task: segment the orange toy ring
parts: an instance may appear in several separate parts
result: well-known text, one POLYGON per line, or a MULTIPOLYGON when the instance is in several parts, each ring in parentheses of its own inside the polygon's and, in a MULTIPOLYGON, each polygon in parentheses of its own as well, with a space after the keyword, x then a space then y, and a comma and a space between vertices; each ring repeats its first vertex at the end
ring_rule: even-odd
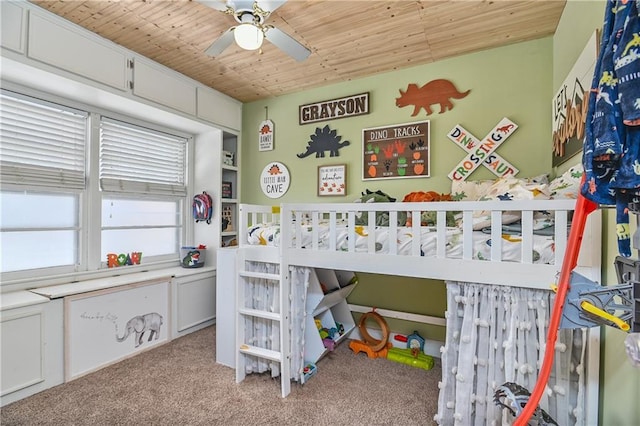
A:
POLYGON ((370 347, 372 351, 377 352, 386 347, 389 336, 389 328, 387 323, 382 316, 372 310, 372 311, 363 314, 360 319, 358 325, 359 331, 365 342, 370 347), (374 339, 367 331, 365 325, 366 321, 370 318, 374 319, 380 327, 382 331, 382 340, 374 339))

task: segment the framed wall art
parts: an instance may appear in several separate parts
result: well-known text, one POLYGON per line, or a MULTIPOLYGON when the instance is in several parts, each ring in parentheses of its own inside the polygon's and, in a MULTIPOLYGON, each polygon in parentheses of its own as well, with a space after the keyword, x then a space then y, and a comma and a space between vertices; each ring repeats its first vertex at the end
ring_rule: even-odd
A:
POLYGON ((332 165, 318 166, 318 186, 317 190, 318 196, 345 196, 347 189, 346 179, 347 173, 347 168, 346 164, 340 164, 336 165, 332 165))
POLYGON ((407 123, 383 127, 363 129, 362 138, 362 177, 362 181, 373 180, 407 178, 430 177, 430 121, 407 123))

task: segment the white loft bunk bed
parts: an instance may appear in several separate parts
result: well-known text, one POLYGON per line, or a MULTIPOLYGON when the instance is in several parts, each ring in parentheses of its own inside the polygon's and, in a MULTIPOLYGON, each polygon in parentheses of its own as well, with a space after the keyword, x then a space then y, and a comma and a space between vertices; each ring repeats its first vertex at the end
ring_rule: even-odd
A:
MULTIPOLYGON (((282 397, 289 395, 291 379, 304 383, 304 296, 309 267, 446 280, 448 305, 446 314, 447 340, 441 351, 443 375, 440 392, 439 412, 435 419, 440 424, 484 424, 486 420, 509 415, 493 403, 493 392, 482 393, 479 388, 493 390, 508 380, 533 390, 544 351, 548 318, 554 301, 550 286, 556 282, 566 249, 571 216, 576 201, 572 199, 545 200, 432 202, 422 203, 366 203, 282 204, 279 208, 244 204, 240 206, 239 246, 235 265, 218 265, 218 269, 235 267, 237 272, 236 363, 236 381, 241 382, 247 373, 270 371, 274 377, 280 374, 282 397), (437 218, 436 226, 421 226, 420 220, 413 220, 410 227, 398 225, 397 217, 421 217, 426 211, 437 218), (366 216, 373 225, 379 212, 388 214, 389 226, 357 226, 356 217, 366 216), (520 216, 519 235, 506 235, 503 218, 520 216), (451 210, 463 219, 460 227, 447 227, 446 217, 451 210), (544 235, 538 235, 540 214, 553 224, 544 235), (253 335, 258 323, 274 326, 262 337, 253 335), (478 215, 490 220, 490 226, 475 231, 478 215), (499 318, 486 318, 481 316, 497 308, 499 318), (269 290, 264 290, 258 283, 270 283, 269 290), (479 344, 484 339, 494 343, 479 344)), ((556 348, 555 371, 540 405, 561 424, 587 424, 597 420, 599 356, 599 329, 561 330, 556 348)), ((587 219, 576 272, 596 282, 601 280, 601 216, 597 211, 587 219)))

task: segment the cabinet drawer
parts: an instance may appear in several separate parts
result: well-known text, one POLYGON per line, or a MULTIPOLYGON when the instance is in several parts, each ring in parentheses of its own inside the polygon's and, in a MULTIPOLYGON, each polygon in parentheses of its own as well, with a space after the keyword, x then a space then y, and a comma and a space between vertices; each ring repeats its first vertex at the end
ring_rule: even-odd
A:
POLYGON ((242 105, 237 101, 215 91, 200 87, 197 88, 197 116, 207 121, 225 126, 231 129, 240 130, 242 117, 242 105))
POLYGON ((6 48, 23 54, 25 50, 25 41, 24 37, 26 25, 26 21, 27 13, 25 9, 14 3, 3 1, 0 4, 0 16, 1 20, 0 33, 0 44, 6 48))
POLYGON ((43 370, 44 358, 43 316, 41 311, 33 311, 1 318, 2 367, 1 392, 2 396, 44 381, 44 374, 43 370))
POLYGON ((31 12, 29 22, 28 56, 32 58, 112 87, 121 90, 127 90, 127 59, 124 49, 119 49, 106 43, 100 43, 89 34, 84 35, 80 30, 72 30, 31 12))
POLYGON ((215 276, 194 279, 184 278, 176 279, 177 287, 177 331, 180 332, 215 318, 216 298, 215 276))
POLYGON ((196 114, 196 86, 185 79, 179 77, 177 73, 136 57, 135 62, 133 76, 133 92, 135 95, 192 115, 196 114))

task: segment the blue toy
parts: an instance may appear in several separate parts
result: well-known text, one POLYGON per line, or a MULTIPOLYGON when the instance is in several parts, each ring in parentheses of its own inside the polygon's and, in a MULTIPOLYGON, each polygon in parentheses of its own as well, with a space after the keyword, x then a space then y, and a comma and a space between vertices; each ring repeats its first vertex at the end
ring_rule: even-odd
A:
POLYGON ((407 337, 407 348, 411 350, 413 356, 417 356, 419 354, 424 352, 424 347, 425 339, 419 335, 417 331, 413 331, 415 332, 407 337))

